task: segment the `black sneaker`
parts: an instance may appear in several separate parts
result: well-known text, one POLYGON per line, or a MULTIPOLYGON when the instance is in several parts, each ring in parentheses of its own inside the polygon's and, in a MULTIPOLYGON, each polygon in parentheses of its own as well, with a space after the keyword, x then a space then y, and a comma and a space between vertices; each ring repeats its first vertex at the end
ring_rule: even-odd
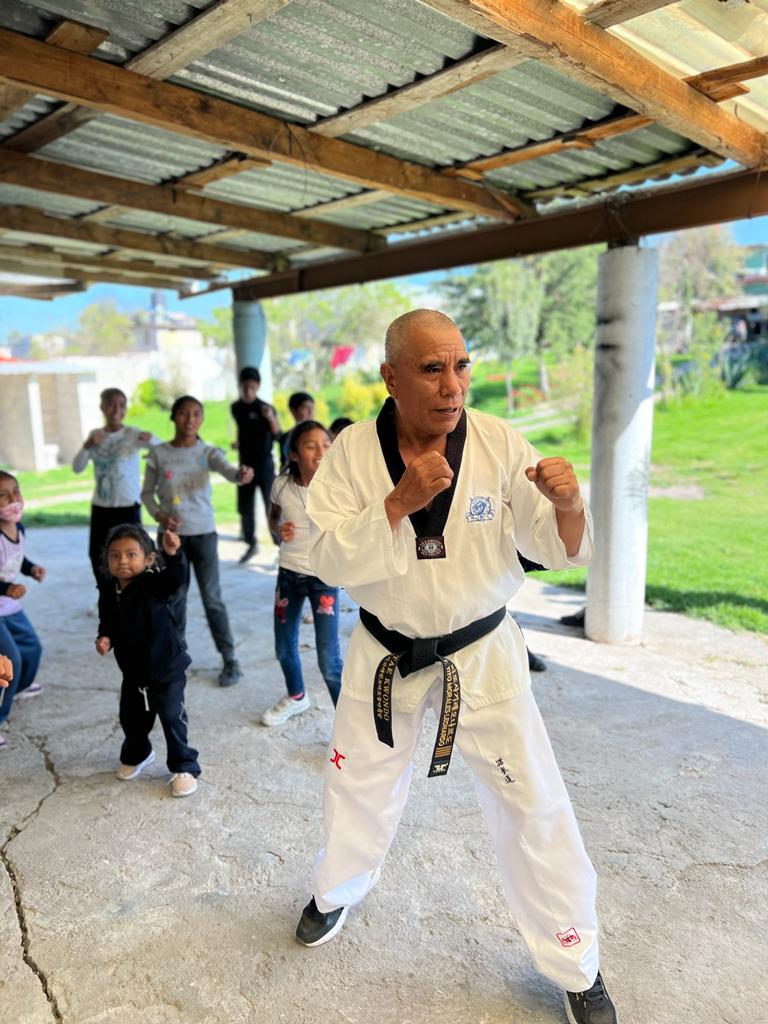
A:
POLYGON ((254 541, 249 544, 246 550, 239 560, 239 564, 244 564, 248 562, 258 550, 258 544, 254 541))
POLYGON ((595 981, 589 990, 581 992, 566 992, 564 1001, 568 1021, 572 1024, 617 1024, 617 1015, 613 1004, 606 990, 599 971, 595 981))
POLYGON ((349 907, 342 907, 328 913, 321 913, 318 909, 313 895, 310 901, 304 909, 296 931, 296 937, 299 942, 309 947, 318 946, 330 940, 339 932, 342 927, 348 911, 349 907))
POLYGON ((241 677, 241 670, 238 661, 234 659, 225 660, 224 665, 218 677, 219 686, 224 687, 228 687, 237 684, 241 677))
POLYGON ((534 672, 546 672, 547 666, 543 659, 526 648, 527 651, 529 671, 534 672))

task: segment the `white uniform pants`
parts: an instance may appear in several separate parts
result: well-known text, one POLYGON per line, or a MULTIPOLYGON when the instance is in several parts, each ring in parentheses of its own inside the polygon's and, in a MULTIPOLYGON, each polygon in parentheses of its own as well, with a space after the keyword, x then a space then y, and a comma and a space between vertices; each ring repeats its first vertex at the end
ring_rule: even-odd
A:
MULTIPOLYGON (((529 687, 515 698, 475 710, 462 703, 455 742, 473 775, 486 824, 493 841, 505 895, 537 968, 553 982, 570 991, 583 991, 594 982, 599 964, 595 897, 596 883, 548 737, 529 687)), ((312 887, 318 908, 323 912, 360 902, 372 888, 398 826, 406 801, 413 768, 412 760, 427 707, 440 704, 440 684, 436 684, 413 713, 392 712, 394 749, 377 741, 371 704, 340 695, 324 782, 325 848, 317 855, 312 887)), ((429 785, 446 785, 436 778, 429 785)))

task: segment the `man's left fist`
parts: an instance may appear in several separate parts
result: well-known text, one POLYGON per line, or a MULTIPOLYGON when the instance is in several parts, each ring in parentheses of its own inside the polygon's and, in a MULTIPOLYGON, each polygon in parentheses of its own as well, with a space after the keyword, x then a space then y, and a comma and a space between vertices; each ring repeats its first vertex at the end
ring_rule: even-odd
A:
POLYGON ((526 476, 548 500, 552 502, 559 511, 578 513, 583 510, 583 502, 580 495, 578 482, 571 464, 561 457, 553 457, 540 460, 535 467, 529 466, 525 471, 526 476))

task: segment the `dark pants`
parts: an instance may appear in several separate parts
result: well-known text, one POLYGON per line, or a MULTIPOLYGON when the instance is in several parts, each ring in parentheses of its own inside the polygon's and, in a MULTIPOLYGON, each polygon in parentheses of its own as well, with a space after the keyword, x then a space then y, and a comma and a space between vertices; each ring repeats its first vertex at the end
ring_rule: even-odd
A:
POLYGON ((298 647, 299 624, 305 599, 309 599, 313 614, 318 664, 334 705, 338 702, 343 664, 340 652, 338 634, 338 589, 327 586, 318 578, 279 568, 275 601, 275 652, 284 674, 289 696, 299 696, 305 691, 298 647))
POLYGON ((111 508, 102 507, 95 505, 91 506, 90 536, 89 543, 89 556, 97 585, 104 573, 104 548, 108 534, 113 527, 126 523, 137 524, 141 523, 140 505, 136 504, 131 506, 111 508))
POLYGON ((13 665, 13 679, 7 688, 0 690, 0 724, 8 718, 15 694, 24 690, 34 681, 40 662, 42 650, 41 644, 34 629, 24 612, 20 610, 10 615, 0 617, 0 653, 8 657, 13 665))
POLYGON ((249 545, 254 543, 256 538, 255 498, 257 487, 260 491, 263 499, 267 517, 269 516, 270 506, 270 494, 274 478, 274 470, 270 467, 258 471, 251 483, 242 485, 237 487, 237 510, 240 517, 243 536, 244 541, 249 545))
POLYGON ((180 537, 182 549, 187 556, 188 564, 186 582, 171 599, 170 606, 181 637, 185 638, 187 594, 190 580, 190 566, 193 567, 208 623, 215 645, 225 661, 235 658, 234 644, 227 613, 220 591, 216 532, 205 534, 180 537))
POLYGON ((144 761, 152 750, 149 735, 155 722, 155 717, 159 717, 165 736, 167 747, 167 766, 172 773, 187 772, 197 776, 201 773, 197 758, 199 752, 187 744, 187 727, 188 721, 184 700, 186 678, 183 670, 169 682, 155 688, 148 686, 144 693, 136 683, 124 679, 121 687, 119 717, 125 736, 120 755, 120 762, 127 765, 137 765, 144 761))

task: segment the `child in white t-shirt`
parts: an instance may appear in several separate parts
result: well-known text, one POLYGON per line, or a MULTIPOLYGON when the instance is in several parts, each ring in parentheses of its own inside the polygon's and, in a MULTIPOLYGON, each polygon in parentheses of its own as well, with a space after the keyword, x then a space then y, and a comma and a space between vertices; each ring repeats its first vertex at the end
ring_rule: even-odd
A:
POLYGON ((101 392, 100 406, 105 422, 103 427, 90 432, 79 452, 75 456, 71 467, 77 474, 85 469, 89 461, 93 461, 95 486, 92 502, 89 547, 89 555, 97 585, 102 576, 103 550, 107 536, 113 527, 126 523, 140 524, 139 452, 159 442, 151 433, 123 425, 127 404, 126 394, 118 388, 108 388, 101 392))
POLYGON ((276 656, 284 673, 288 693, 262 715, 262 723, 269 726, 279 725, 310 707, 311 703, 305 691, 298 647, 299 628, 304 600, 309 599, 313 615, 319 667, 335 707, 341 684, 342 664, 338 634, 338 588, 328 586, 312 574, 309 563, 310 522, 306 509, 307 488, 331 443, 328 433, 322 425, 310 419, 298 424, 290 433, 287 466, 274 482, 271 493, 270 529, 280 544, 274 620, 276 656))

